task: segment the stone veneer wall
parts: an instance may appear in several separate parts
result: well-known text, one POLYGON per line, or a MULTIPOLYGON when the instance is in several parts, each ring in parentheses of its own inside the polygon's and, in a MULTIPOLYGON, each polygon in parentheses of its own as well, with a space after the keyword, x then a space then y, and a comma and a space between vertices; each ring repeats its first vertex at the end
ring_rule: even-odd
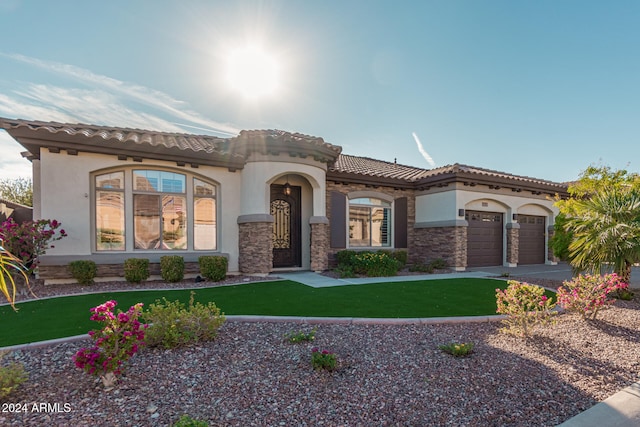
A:
MULTIPOLYGON (((331 209, 331 192, 336 191, 346 195, 356 191, 367 191, 378 192, 395 198, 407 197, 407 248, 395 248, 398 249, 407 249, 409 254, 411 254, 414 237, 415 209, 415 198, 414 191, 410 189, 396 189, 391 187, 379 186, 373 186, 362 184, 352 184, 354 183, 343 184, 338 182, 326 181, 326 202, 327 206, 326 211, 330 221, 331 209)), ((334 260, 335 253, 344 248, 328 248, 330 260, 334 260)))
POLYGON ((452 226, 448 227, 434 227, 418 228, 414 229, 414 240, 412 248, 409 255, 409 260, 413 263, 420 262, 425 264, 436 258, 441 258, 445 260, 449 266, 458 269, 465 269, 467 264, 467 227, 463 226, 452 226))
POLYGON ((323 222, 314 222, 313 217, 310 226, 311 227, 310 260, 310 267, 312 271, 319 272, 327 270, 329 267, 328 259, 329 245, 329 225, 325 217, 323 222))
POLYGON ((507 260, 506 260, 508 264, 517 264, 519 261, 519 224, 515 223, 511 224, 507 224, 507 260))
POLYGON ((272 222, 247 222, 239 223, 239 269, 241 273, 246 274, 266 275, 272 270, 273 264, 272 242, 273 224, 272 222))

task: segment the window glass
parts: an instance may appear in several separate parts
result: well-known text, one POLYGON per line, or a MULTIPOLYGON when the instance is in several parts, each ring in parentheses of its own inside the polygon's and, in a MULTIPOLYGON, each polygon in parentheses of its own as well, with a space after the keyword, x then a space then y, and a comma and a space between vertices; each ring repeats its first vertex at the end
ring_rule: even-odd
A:
POLYGON ((120 171, 107 174, 97 175, 95 181, 96 188, 107 189, 124 189, 124 172, 120 171))
POLYGON ((124 193, 111 191, 96 191, 96 241, 98 250, 125 250, 125 223, 124 200, 124 193))
POLYGON ((152 170, 135 170, 133 175, 134 177, 134 190, 141 191, 159 192, 186 193, 186 179, 185 175, 171 172, 152 170))
POLYGON ((350 200, 349 215, 349 247, 391 247, 391 210, 390 203, 379 199, 371 198, 360 198, 350 200))
POLYGON ((216 235, 216 200, 212 198, 206 198, 196 197, 194 200, 194 250, 214 250, 217 248, 216 235))
POLYGON ((187 234, 186 230, 187 222, 185 205, 186 201, 184 197, 171 195, 162 197, 162 249, 187 249, 187 234))
POLYGON ((134 245, 135 249, 160 249, 160 196, 156 195, 136 194, 133 199, 134 203, 134 245))

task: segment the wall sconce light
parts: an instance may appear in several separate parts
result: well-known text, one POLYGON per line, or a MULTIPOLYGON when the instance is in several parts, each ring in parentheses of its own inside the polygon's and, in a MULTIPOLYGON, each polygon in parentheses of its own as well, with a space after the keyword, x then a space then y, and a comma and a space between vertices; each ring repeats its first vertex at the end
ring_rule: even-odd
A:
POLYGON ((465 209, 458 209, 458 216, 460 217, 464 217, 465 215, 465 209))
POLYGON ((283 188, 283 191, 284 195, 289 196, 291 195, 292 189, 291 191, 291 186, 288 181, 288 176, 287 174, 286 182, 283 188))

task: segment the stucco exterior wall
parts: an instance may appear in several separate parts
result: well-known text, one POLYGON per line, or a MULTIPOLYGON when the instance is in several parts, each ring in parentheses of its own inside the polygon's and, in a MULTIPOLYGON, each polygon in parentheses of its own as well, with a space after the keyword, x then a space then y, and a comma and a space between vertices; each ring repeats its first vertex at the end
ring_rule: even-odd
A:
MULTIPOLYGON (((219 184, 217 197, 218 209, 218 248, 216 252, 202 251, 173 251, 169 253, 180 255, 187 253, 192 254, 192 259, 204 253, 224 253, 228 256, 230 272, 238 271, 238 228, 236 220, 240 212, 240 201, 238 196, 241 186, 241 172, 231 172, 225 168, 202 166, 198 168, 184 167, 176 167, 175 162, 144 160, 143 162, 121 161, 110 155, 82 153, 73 156, 67 155, 63 150, 59 153, 50 153, 45 148, 41 152, 39 185, 41 196, 41 218, 59 220, 69 236, 55 243, 55 248, 48 249, 46 255, 41 258, 43 263, 55 263, 55 257, 94 257, 102 262, 109 255, 116 255, 109 252, 95 252, 92 243, 93 203, 92 173, 111 168, 157 168, 186 173, 205 178, 219 184)), ((124 253, 139 257, 151 252, 138 250, 124 253)), ((132 214, 131 203, 126 199, 124 208, 129 218, 132 214)), ((127 239, 132 239, 132 233, 128 228, 127 239)), ((154 258, 160 253, 155 250, 154 258)), ((123 252, 118 252, 121 259, 123 252)))

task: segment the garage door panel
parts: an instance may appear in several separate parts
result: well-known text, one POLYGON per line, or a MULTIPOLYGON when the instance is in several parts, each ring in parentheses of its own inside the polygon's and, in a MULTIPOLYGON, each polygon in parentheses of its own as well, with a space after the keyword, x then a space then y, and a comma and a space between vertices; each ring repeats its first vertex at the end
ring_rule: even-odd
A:
POLYGON ((495 212, 467 211, 465 217, 469 224, 467 232, 467 265, 470 267, 502 265, 503 253, 503 214, 495 212))
POLYGON ((522 215, 518 215, 518 223, 520 224, 519 241, 519 257, 518 264, 522 265, 533 264, 543 264, 545 261, 545 237, 546 229, 544 216, 522 215))

